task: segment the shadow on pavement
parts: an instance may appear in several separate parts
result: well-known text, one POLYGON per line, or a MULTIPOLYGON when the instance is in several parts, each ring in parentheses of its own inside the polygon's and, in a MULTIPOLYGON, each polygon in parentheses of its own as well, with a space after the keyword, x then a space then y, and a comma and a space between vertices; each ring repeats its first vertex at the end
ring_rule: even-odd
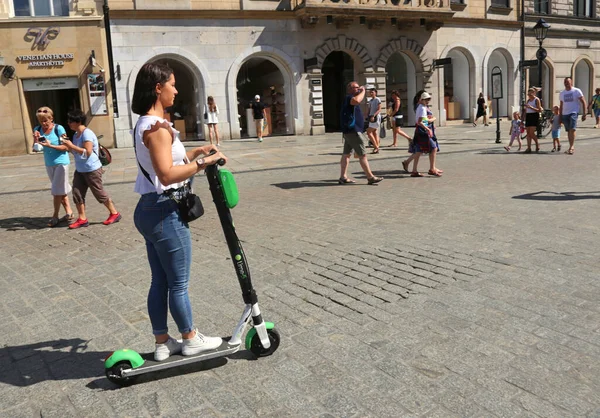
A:
MULTIPOLYGON (((62 339, 12 347, 7 346, 0 348, 0 383, 20 387, 28 386, 47 381, 54 381, 88 379, 94 379, 85 386, 91 389, 113 390, 121 388, 105 378, 104 359, 110 355, 111 351, 87 351, 89 341, 78 338, 62 339)), ((257 360, 250 351, 244 350, 229 356, 172 368, 152 373, 140 375, 135 380, 136 384, 213 369, 227 364, 228 360, 257 360)))
POLYGON ((596 199, 600 199, 600 191, 584 192, 561 192, 539 191, 541 192, 530 193, 521 195, 513 196, 513 199, 531 200, 544 201, 570 201, 577 200, 596 199))
POLYGON ((62 339, 19 346, 7 346, 0 348, 0 382, 14 386, 27 386, 50 380, 54 381, 76 379, 99 377, 104 375, 103 361, 111 352, 86 352, 88 341, 77 338, 72 339, 62 339))
POLYGON ((303 188, 314 187, 324 187, 335 186, 339 185, 337 179, 328 180, 312 181, 305 180, 307 181, 286 182, 270 184, 273 186, 286 190, 303 188))
MULTIPOLYGON (((49 228, 47 224, 51 217, 16 217, 10 218, 0 219, 0 229, 4 229, 8 231, 27 230, 36 230, 49 228)), ((65 222, 60 222, 55 228, 65 228, 69 225, 65 222)))

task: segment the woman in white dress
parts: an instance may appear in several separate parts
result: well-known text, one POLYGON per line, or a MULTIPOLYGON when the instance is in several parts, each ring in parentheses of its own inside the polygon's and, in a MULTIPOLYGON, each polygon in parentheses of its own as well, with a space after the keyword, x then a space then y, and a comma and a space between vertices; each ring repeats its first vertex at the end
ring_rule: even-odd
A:
POLYGON ((209 132, 209 136, 210 144, 213 144, 213 137, 216 141, 216 145, 220 146, 219 134, 218 129, 218 118, 219 110, 212 96, 207 97, 207 104, 205 110, 205 116, 206 122, 208 126, 209 132))

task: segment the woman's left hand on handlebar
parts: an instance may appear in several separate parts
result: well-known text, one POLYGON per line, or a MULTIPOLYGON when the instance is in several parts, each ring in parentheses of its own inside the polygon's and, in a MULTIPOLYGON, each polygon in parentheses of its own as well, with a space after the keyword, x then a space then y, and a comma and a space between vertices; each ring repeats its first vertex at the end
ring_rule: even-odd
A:
POLYGON ((199 151, 204 155, 206 155, 208 156, 212 151, 219 152, 219 150, 215 145, 211 144, 209 145, 204 145, 206 146, 199 147, 199 151))

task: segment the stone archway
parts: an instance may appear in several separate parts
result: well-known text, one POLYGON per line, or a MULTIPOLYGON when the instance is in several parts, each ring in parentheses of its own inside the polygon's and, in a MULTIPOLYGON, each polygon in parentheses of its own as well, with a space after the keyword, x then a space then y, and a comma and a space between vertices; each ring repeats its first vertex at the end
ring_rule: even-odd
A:
POLYGON ((380 51, 379 56, 376 61, 376 67, 378 72, 382 70, 385 72, 376 74, 384 77, 376 77, 386 81, 378 86, 378 90, 385 92, 389 95, 392 89, 398 89, 390 84, 390 78, 387 73, 390 66, 391 61, 398 61, 398 58, 404 62, 404 67, 406 71, 406 88, 401 93, 403 113, 406 113, 404 123, 410 125, 414 124, 414 110, 412 104, 413 97, 416 92, 429 86, 431 71, 431 60, 424 56, 423 52, 424 48, 419 42, 413 39, 402 36, 398 38, 390 40, 380 51))
MULTIPOLYGON (((127 82, 127 95, 129 98, 133 97, 135 82, 140 69, 146 62, 151 62, 163 59, 172 59, 186 66, 191 72, 193 76, 196 88, 197 102, 199 107, 197 110, 197 115, 202 115, 203 110, 202 105, 206 100, 205 91, 213 85, 207 68, 199 58, 192 53, 180 47, 158 47, 152 49, 148 54, 140 58, 141 64, 134 66, 129 74, 127 82)), ((117 134, 118 147, 133 147, 133 142, 131 136, 128 132, 134 127, 139 116, 132 113, 128 107, 129 118, 120 119, 129 122, 129 126, 119 126, 117 134)), ((203 122, 200 117, 199 133, 203 132, 202 126, 203 122)), ((126 113, 122 110, 121 113, 126 113)))
MULTIPOLYGON (((515 68, 515 64, 519 59, 515 57, 509 51, 507 46, 502 44, 496 44, 491 47, 486 54, 483 61, 482 74, 484 78, 483 89, 484 96, 491 98, 491 73, 494 67, 498 66, 502 70, 503 86, 503 98, 499 100, 499 108, 492 112, 494 115, 502 117, 511 115, 513 108, 517 102, 515 92, 516 91, 515 84, 518 80, 515 68)), ((492 110, 496 105, 495 99, 492 104, 492 110)))
POLYGON ((324 61, 329 54, 334 51, 340 51, 348 53, 351 56, 356 59, 357 57, 365 72, 372 72, 374 67, 373 62, 367 50, 360 42, 355 39, 346 37, 345 35, 339 35, 338 37, 326 39, 323 44, 316 48, 315 53, 318 63, 318 67, 322 68, 324 61))
POLYGON ((461 44, 454 44, 445 49, 440 58, 452 58, 452 63, 449 70, 442 70, 442 80, 444 91, 443 98, 444 102, 444 106, 448 105, 446 118, 450 114, 449 109, 452 107, 455 119, 470 120, 474 118, 473 110, 476 106, 478 92, 476 88, 477 82, 475 69, 478 58, 474 57, 468 46, 461 44))
POLYGON ((595 74, 593 60, 587 56, 584 55, 577 58, 573 64, 571 74, 573 81, 573 85, 581 90, 587 102, 590 101, 594 87, 595 74))
POLYGON ((284 80, 284 91, 285 101, 286 121, 290 134, 299 133, 297 126, 302 126, 303 120, 302 113, 298 110, 301 109, 297 102, 302 93, 298 82, 301 75, 292 58, 283 52, 275 48, 267 46, 257 46, 248 49, 237 57, 231 66, 228 73, 226 82, 227 86, 228 112, 230 123, 232 140, 241 138, 240 123, 237 117, 238 113, 237 106, 237 91, 236 82, 240 69, 245 62, 252 58, 261 58, 270 61, 278 68, 282 75, 284 80))

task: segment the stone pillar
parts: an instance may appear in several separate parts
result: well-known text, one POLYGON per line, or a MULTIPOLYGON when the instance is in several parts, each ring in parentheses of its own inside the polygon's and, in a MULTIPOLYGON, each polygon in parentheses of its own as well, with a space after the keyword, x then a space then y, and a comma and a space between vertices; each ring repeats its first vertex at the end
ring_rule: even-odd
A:
MULTIPOLYGON (((366 72, 361 74, 361 77, 364 77, 366 87, 369 88, 373 87, 377 89, 378 93, 378 97, 382 100, 382 114, 386 114, 385 113, 387 107, 386 92, 386 74, 385 68, 379 68, 373 69, 369 68, 366 72)), ((369 97, 367 90, 366 97, 369 97)))
POLYGON ((311 129, 310 131, 311 135, 320 135, 325 133, 324 118, 323 90, 322 81, 322 74, 319 68, 309 69, 307 75, 307 79, 309 84, 310 104, 311 129))

